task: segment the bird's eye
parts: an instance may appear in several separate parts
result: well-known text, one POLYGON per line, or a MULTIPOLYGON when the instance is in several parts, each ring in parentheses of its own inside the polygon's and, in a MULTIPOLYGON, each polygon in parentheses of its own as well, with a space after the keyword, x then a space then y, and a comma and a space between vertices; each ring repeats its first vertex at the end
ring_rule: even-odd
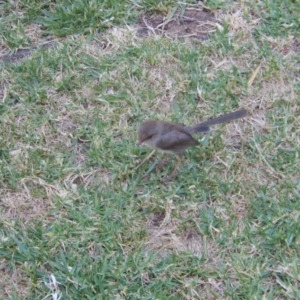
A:
POLYGON ((153 135, 149 135, 147 138, 147 140, 151 139, 154 135, 153 133, 153 135))

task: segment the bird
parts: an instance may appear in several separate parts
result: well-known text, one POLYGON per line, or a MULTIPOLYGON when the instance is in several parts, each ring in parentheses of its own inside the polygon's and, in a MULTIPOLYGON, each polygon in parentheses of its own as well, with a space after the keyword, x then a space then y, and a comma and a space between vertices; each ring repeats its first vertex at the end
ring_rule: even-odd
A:
POLYGON ((225 114, 208 120, 204 122, 190 126, 187 126, 181 123, 155 120, 147 120, 140 125, 137 131, 138 139, 137 146, 147 145, 150 148, 164 152, 168 154, 157 167, 160 168, 166 163, 169 154, 174 154, 178 160, 176 165, 170 176, 167 176, 163 182, 167 182, 176 176, 176 172, 183 158, 183 153, 187 148, 199 145, 199 142, 193 138, 193 134, 210 132, 210 126, 231 121, 242 118, 247 116, 247 110, 243 108, 234 112, 225 114))

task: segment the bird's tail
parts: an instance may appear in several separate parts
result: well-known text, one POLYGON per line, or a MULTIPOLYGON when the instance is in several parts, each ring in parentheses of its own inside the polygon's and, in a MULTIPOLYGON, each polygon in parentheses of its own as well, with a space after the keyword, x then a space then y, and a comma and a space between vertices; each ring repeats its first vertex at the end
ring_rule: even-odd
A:
POLYGON ((210 131, 210 126, 218 124, 227 122, 241 118, 245 117, 247 114, 247 110, 245 109, 241 109, 241 110, 227 114, 222 115, 220 116, 201 123, 194 125, 190 126, 186 126, 185 129, 188 133, 192 134, 199 133, 203 132, 202 133, 210 131))

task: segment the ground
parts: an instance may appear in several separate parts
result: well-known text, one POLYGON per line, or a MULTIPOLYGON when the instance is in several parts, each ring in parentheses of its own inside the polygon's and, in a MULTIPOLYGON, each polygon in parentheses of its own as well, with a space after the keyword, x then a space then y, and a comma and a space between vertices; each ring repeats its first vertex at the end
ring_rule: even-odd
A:
POLYGON ((299 299, 300 193, 299 175, 300 129, 300 72, 300 4, 296 1, 149 1, 35 1, 19 0, 2 4, 2 25, 0 55, 0 200, 1 226, 0 287, 3 299, 159 299, 299 299), (162 158, 161 154, 136 145, 137 126, 147 118, 180 122, 189 125, 244 107, 248 112, 247 118, 215 127, 209 134, 196 136, 201 145, 186 152, 177 177, 165 185, 162 181, 173 169, 176 159, 171 159, 163 169, 155 171, 155 166, 162 158))

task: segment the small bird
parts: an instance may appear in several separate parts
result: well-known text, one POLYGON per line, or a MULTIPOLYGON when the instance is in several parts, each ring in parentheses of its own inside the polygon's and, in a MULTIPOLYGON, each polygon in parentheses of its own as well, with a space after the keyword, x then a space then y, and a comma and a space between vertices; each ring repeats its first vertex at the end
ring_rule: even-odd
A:
MULTIPOLYGON (((184 124, 171 122, 152 120, 148 120, 141 124, 138 130, 138 146, 145 145, 153 149, 156 149, 164 152, 168 154, 175 154, 178 160, 178 161, 171 175, 166 178, 164 182, 171 180, 176 174, 176 171, 182 160, 182 154, 187 148, 198 145, 200 144, 192 136, 193 134, 209 132, 210 130, 210 126, 231 121, 247 116, 247 109, 242 109, 240 110, 220 116, 198 124, 190 126, 185 126, 184 124)), ((162 167, 166 162, 169 156, 166 156, 158 166, 158 168, 162 167)))

